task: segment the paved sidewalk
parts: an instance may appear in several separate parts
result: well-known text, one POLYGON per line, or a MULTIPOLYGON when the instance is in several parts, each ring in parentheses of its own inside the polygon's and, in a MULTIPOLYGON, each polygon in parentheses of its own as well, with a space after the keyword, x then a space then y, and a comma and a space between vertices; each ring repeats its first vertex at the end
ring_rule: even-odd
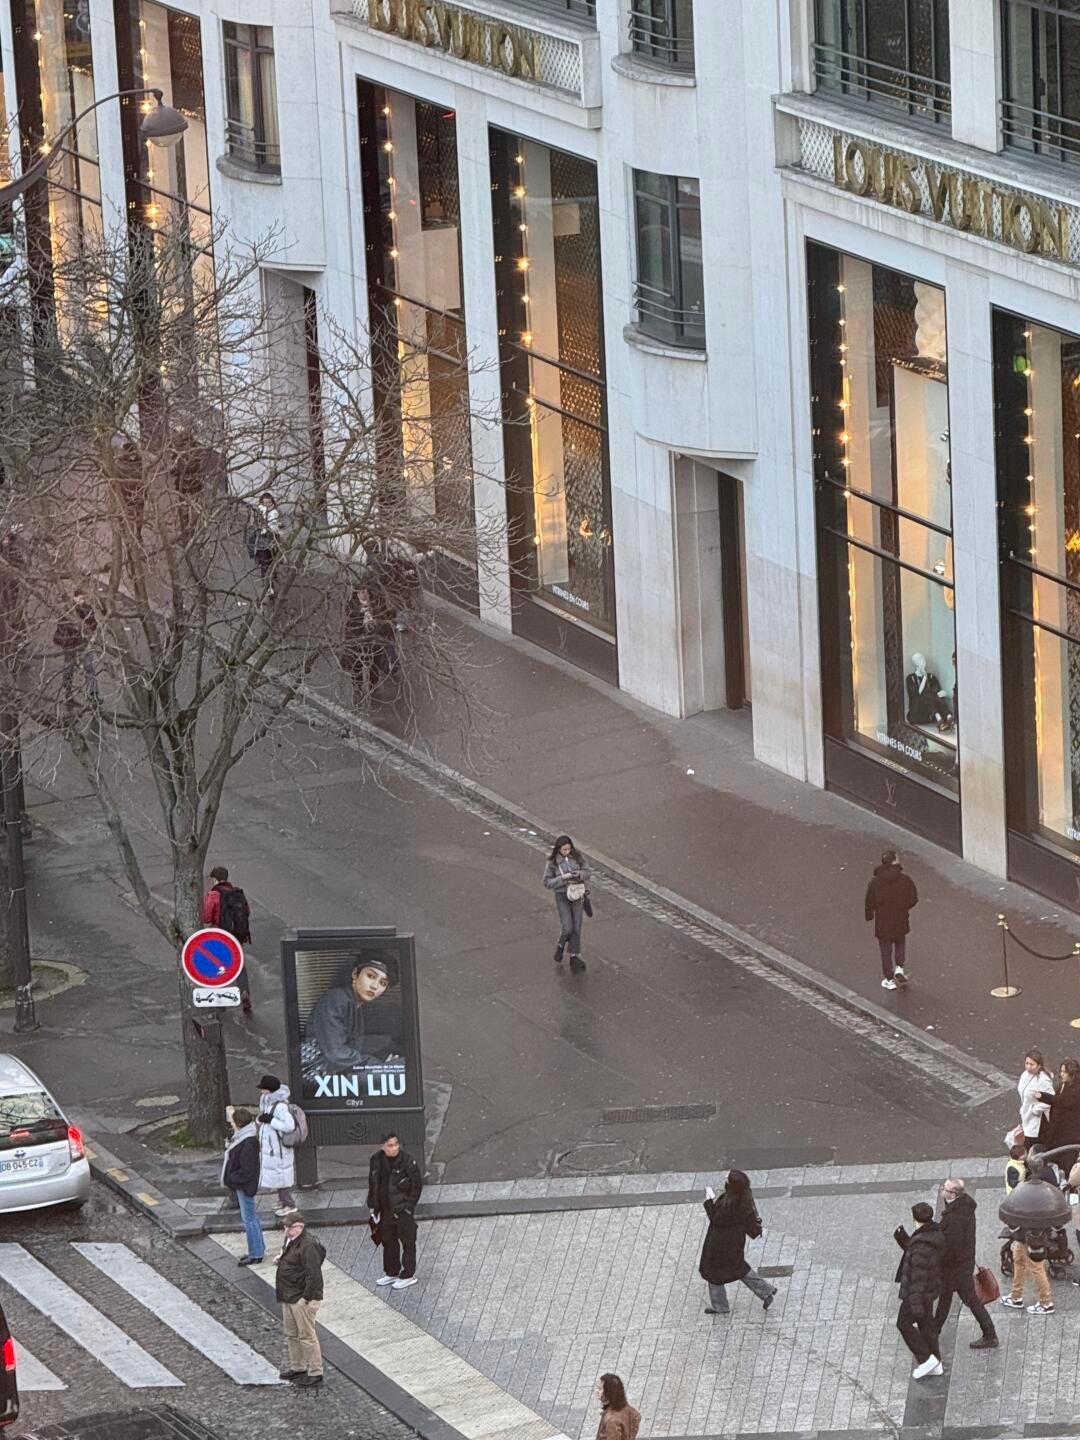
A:
POLYGON ((1073 1054, 1080 1044, 1068 1021, 1080 1013, 1080 989, 1073 965, 1047 965, 1014 950, 1010 963, 1023 995, 1003 1003, 987 993, 1000 982, 1000 937, 995 918, 1003 910, 1027 942, 1048 953, 1067 954, 1080 934, 1080 918, 1016 885, 996 881, 955 856, 837 796, 792 779, 753 759, 750 713, 719 711, 682 721, 668 719, 546 652, 453 614, 444 623, 460 625, 481 734, 470 734, 462 716, 441 697, 404 726, 389 707, 376 708, 370 719, 424 753, 478 781, 551 831, 569 831, 586 851, 601 852, 918 1026, 1011 1073, 1020 1073, 1018 1046, 1035 1041, 1055 1056, 1073 1054), (921 892, 908 953, 912 984, 892 994, 881 991, 877 948, 863 916, 863 894, 871 868, 886 845, 898 847, 921 892))
MULTIPOLYGON (((943 1335, 946 1375, 939 1380, 913 1382, 911 1358, 895 1330, 897 1250, 890 1234, 918 1199, 936 1199, 937 1182, 949 1172, 965 1175, 979 1204, 979 1256, 996 1267, 1000 1165, 997 1158, 876 1167, 813 1167, 756 1176, 765 1236, 748 1247, 748 1259, 774 1277, 780 1293, 768 1314, 743 1286, 729 1287, 731 1318, 706 1316, 697 1264, 706 1221, 699 1198, 663 1199, 665 1192, 719 1176, 606 1177, 579 1182, 584 1192, 605 1183, 625 1197, 642 1190, 640 1202, 600 1208, 586 1195, 568 1196, 565 1183, 533 1180, 513 1186, 535 1211, 428 1220, 419 1227, 419 1285, 400 1293, 375 1288, 382 1261, 364 1225, 315 1227, 326 1245, 331 1279, 321 1320, 327 1329, 465 1436, 592 1439, 597 1421, 593 1391, 600 1372, 619 1372, 643 1416, 642 1437, 830 1436, 834 1440, 879 1435, 966 1440, 979 1436, 1080 1435, 1080 1293, 1065 1281, 1054 1283, 1057 1314, 1043 1318, 993 1307, 1002 1348, 995 1352, 970 1351, 978 1327, 956 1307, 943 1335)), ((439 1206, 476 1190, 498 1211, 501 1186, 440 1186, 424 1200, 439 1206)), ((217 1237, 228 1253, 241 1253, 242 1235, 217 1237)))

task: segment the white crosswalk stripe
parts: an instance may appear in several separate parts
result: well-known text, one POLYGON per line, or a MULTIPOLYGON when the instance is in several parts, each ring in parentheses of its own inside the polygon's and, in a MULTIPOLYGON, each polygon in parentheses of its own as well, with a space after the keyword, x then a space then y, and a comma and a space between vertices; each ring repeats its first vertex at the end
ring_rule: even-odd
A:
POLYGON ((183 1383, 105 1316, 19 1244, 0 1244, 0 1277, 127 1385, 135 1389, 181 1387, 183 1383))
POLYGON ((21 1342, 16 1342, 16 1350, 17 1372, 19 1388, 21 1392, 66 1390, 68 1387, 28 1350, 21 1342))
POLYGON ((74 1242, 72 1247, 99 1270, 150 1310, 157 1318, 237 1383, 243 1385, 281 1385, 277 1369, 124 1245, 117 1243, 74 1242))

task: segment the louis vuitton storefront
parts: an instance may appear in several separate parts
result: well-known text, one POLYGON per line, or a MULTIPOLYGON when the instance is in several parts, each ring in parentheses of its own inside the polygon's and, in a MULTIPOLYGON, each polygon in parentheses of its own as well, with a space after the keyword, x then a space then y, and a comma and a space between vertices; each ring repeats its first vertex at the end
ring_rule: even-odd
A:
POLYGON ((1028 190, 800 118, 800 163, 789 171, 789 196, 798 198, 799 274, 809 387, 807 469, 813 480, 823 774, 825 785, 984 866, 1080 910, 1080 309, 1074 298, 1080 254, 1080 210, 1036 189, 1028 190), (818 179, 813 196, 799 184, 800 173, 818 179))

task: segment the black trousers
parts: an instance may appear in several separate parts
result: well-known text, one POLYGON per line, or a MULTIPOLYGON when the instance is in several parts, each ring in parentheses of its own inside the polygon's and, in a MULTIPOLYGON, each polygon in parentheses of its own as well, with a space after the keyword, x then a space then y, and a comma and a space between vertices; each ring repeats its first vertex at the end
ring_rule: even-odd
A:
POLYGON ((385 1214, 379 1219, 383 1251, 384 1273, 410 1279, 416 1272, 416 1246, 417 1228, 415 1218, 405 1210, 396 1215, 385 1214))
POLYGON ((896 1323, 898 1330, 917 1362, 921 1364, 933 1355, 940 1359, 939 1338, 939 1329, 932 1310, 928 1309, 925 1314, 918 1316, 914 1315, 906 1303, 901 1303, 896 1323))
POLYGON ((977 1322, 985 1338, 996 1338, 996 1331, 992 1320, 984 1304, 975 1293, 973 1276, 967 1278, 966 1282, 958 1282, 954 1289, 944 1291, 938 1298, 934 1313, 934 1321, 939 1331, 944 1326, 949 1314, 954 1293, 966 1305, 977 1322))

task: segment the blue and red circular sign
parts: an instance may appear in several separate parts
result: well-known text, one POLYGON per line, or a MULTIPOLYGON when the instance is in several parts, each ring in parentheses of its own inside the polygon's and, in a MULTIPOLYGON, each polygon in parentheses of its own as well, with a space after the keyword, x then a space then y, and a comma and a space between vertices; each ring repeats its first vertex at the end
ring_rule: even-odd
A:
POLYGON ((244 966, 243 951, 239 941, 230 933, 219 928, 207 927, 194 932, 184 944, 181 955, 181 963, 188 978, 195 986, 210 987, 228 986, 236 980, 244 966))

